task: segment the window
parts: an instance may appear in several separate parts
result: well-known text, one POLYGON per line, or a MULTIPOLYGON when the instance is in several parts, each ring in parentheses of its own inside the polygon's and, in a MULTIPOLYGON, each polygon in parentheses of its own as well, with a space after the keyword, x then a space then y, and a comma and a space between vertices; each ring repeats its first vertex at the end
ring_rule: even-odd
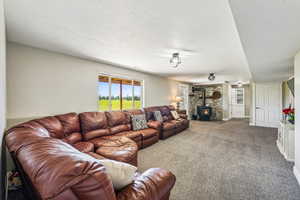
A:
POLYGON ((138 109, 142 107, 142 82, 137 80, 123 79, 114 77, 106 76, 99 76, 98 91, 99 100, 98 101, 98 110, 102 111, 115 110, 138 109))
POLYGON ((244 88, 232 88, 232 104, 235 104, 233 105, 238 104, 243 105, 244 103, 244 88))

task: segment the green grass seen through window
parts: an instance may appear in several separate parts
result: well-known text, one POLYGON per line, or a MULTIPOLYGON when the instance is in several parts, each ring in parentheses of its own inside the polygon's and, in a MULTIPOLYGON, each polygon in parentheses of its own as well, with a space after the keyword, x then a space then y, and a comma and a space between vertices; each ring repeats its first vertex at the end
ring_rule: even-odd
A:
MULTIPOLYGON (((98 110, 101 111, 105 111, 109 110, 109 100, 105 99, 103 99, 98 101, 98 110)), ((132 101, 130 100, 123 100, 123 107, 122 105, 123 110, 130 109, 132 109, 132 101)), ((120 100, 111 100, 112 106, 112 110, 120 110, 120 100)), ((141 108, 141 101, 139 100, 134 100, 135 108, 141 108)))

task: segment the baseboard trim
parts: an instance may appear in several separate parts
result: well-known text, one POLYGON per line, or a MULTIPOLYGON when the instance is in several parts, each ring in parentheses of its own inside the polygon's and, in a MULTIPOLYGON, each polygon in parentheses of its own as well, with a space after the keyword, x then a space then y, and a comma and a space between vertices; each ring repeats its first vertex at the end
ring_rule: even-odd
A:
POLYGON ((293 168, 293 172, 297 180, 299 185, 300 185, 300 173, 296 167, 294 166, 293 168))
POLYGON ((229 121, 231 119, 227 118, 223 118, 223 121, 229 121))
POLYGON ((255 123, 251 122, 248 124, 251 126, 255 126, 255 123))

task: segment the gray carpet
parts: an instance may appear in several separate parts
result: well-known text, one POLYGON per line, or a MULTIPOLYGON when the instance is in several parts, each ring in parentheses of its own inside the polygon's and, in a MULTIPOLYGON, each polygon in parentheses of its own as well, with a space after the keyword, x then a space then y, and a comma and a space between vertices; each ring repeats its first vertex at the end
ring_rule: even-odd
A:
POLYGON ((256 127, 250 127, 247 121, 237 120, 232 120, 227 122, 206 122, 192 121, 190 129, 151 146, 143 150, 139 151, 139 169, 142 171, 152 167, 159 167, 167 169, 173 172, 177 178, 176 184, 171 195, 172 200, 300 200, 300 188, 293 174, 292 169, 293 163, 287 162, 279 152, 275 144, 277 133, 276 129, 256 127))

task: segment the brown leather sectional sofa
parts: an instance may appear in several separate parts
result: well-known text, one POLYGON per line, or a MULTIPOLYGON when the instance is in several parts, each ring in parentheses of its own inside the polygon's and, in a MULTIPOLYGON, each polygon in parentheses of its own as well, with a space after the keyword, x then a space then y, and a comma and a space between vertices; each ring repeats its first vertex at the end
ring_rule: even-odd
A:
POLYGON ((170 192, 175 182, 175 176, 170 172, 166 170, 157 168, 148 170, 142 174, 137 174, 133 183, 119 191, 114 191, 111 180, 106 173, 104 168, 98 160, 109 159, 125 162, 137 166, 137 159, 138 149, 147 147, 155 143, 161 138, 165 138, 188 128, 189 122, 184 115, 182 119, 177 121, 172 118, 170 111, 175 108, 171 106, 160 106, 138 110, 103 112, 87 112, 78 114, 74 113, 46 117, 30 121, 16 126, 8 130, 6 134, 6 143, 9 150, 17 167, 21 173, 21 177, 27 191, 26 194, 28 199, 47 199, 60 200, 65 199, 72 200, 83 199, 88 200, 101 199, 105 200, 124 199, 130 199, 165 200, 169 199, 170 192), (137 131, 132 130, 130 118, 130 114, 141 114, 145 112, 147 116, 149 128, 137 131), (164 119, 163 123, 156 121, 151 117, 151 111, 157 109, 161 111, 164 119))

